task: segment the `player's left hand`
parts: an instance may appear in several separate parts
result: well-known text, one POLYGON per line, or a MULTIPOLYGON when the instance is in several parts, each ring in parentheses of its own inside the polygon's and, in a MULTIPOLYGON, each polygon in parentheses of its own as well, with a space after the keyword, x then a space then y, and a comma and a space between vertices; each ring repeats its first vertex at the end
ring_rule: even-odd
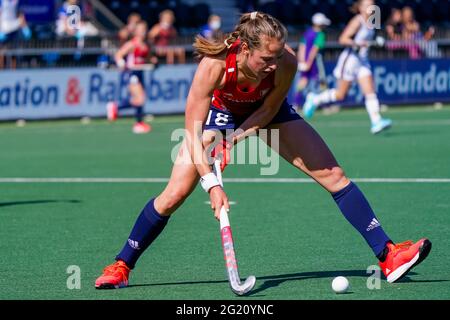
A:
POLYGON ((226 167, 230 160, 230 153, 233 146, 234 145, 225 139, 223 139, 213 150, 211 153, 211 156, 216 159, 220 159, 221 161, 221 171, 224 171, 225 167, 226 167))

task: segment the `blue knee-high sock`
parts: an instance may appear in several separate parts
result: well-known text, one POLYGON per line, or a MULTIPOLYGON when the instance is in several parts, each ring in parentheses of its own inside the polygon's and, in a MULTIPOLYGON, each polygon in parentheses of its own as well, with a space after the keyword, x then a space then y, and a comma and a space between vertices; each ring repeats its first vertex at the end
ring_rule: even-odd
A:
POLYGON ((352 224, 354 228, 358 230, 372 249, 375 255, 379 256, 382 254, 387 242, 391 241, 389 237, 386 235, 374 213, 365 197, 355 183, 351 182, 346 187, 335 193, 331 193, 334 199, 346 219, 352 224))
POLYGON ((143 120, 144 113, 143 106, 135 106, 135 116, 136 122, 142 122, 143 120))
POLYGON ((161 216, 156 210, 154 206, 154 199, 151 199, 146 205, 137 219, 129 237, 122 250, 116 257, 116 260, 123 260, 129 268, 134 268, 136 262, 140 256, 157 237, 165 227, 170 216, 161 216))

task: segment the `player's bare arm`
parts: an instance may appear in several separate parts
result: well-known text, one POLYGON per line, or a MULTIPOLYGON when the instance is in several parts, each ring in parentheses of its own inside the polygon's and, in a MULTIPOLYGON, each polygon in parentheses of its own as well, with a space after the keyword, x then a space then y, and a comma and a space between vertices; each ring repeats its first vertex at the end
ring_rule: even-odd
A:
POLYGON ((359 18, 357 17, 359 16, 354 16, 350 21, 342 33, 339 38, 339 43, 342 45, 347 46, 351 46, 355 45, 355 43, 353 39, 354 34, 355 35, 359 28, 361 23, 359 18))
MULTIPOLYGON (((212 173, 202 141, 202 132, 204 123, 208 113, 212 95, 214 90, 219 87, 222 81, 225 66, 224 61, 217 59, 205 57, 200 63, 195 74, 189 94, 187 99, 185 123, 187 140, 186 140, 187 146, 193 162, 195 164, 198 174, 202 177, 212 173)), ((216 186, 209 189, 212 210, 215 210, 215 217, 219 220, 220 213, 220 209, 223 205, 228 211, 229 205, 227 197, 220 186, 216 186)))
POLYGON ((128 41, 118 50, 114 56, 115 60, 117 66, 122 67, 125 65, 124 57, 134 49, 134 43, 133 45, 132 41, 128 41))
POLYGON ((298 47, 297 54, 297 61, 300 63, 304 63, 305 61, 305 49, 306 49, 304 44, 300 43, 298 47))
POLYGON ((215 88, 219 87, 223 77, 224 67, 224 62, 217 59, 205 57, 200 63, 193 80, 192 85, 187 98, 185 124, 188 138, 187 143, 190 154, 200 176, 212 172, 210 167, 203 146, 201 137, 202 135, 202 126, 208 114, 212 95, 215 88))
POLYGON ((319 52, 320 48, 315 45, 314 45, 311 50, 307 60, 306 63, 308 68, 306 69, 308 70, 310 69, 316 57, 319 52))

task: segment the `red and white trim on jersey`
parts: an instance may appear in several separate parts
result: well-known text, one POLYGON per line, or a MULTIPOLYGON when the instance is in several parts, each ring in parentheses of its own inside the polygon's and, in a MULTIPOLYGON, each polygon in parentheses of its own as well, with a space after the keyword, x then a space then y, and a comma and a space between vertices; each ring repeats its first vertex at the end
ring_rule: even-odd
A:
POLYGON ((150 49, 148 45, 144 43, 140 43, 138 39, 137 40, 136 38, 131 40, 133 44, 133 48, 132 52, 129 53, 126 58, 126 64, 127 68, 131 68, 136 65, 140 65, 145 64, 150 51, 150 49))
POLYGON ((247 116, 262 105, 264 99, 274 86, 274 79, 275 73, 273 72, 263 79, 257 87, 245 92, 239 89, 237 81, 238 77, 238 71, 236 57, 239 50, 240 41, 239 39, 233 43, 227 53, 226 59, 225 80, 225 84, 222 89, 215 89, 210 103, 215 107, 222 110, 227 110, 238 116, 247 116))

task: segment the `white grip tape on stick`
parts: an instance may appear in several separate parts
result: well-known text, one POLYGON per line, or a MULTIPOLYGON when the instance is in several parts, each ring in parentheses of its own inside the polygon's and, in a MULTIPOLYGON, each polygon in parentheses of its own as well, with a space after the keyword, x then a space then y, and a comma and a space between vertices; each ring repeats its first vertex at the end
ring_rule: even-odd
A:
POLYGON ((224 227, 229 227, 230 225, 227 211, 226 211, 225 207, 222 206, 222 207, 220 211, 220 227, 221 231, 224 227))

